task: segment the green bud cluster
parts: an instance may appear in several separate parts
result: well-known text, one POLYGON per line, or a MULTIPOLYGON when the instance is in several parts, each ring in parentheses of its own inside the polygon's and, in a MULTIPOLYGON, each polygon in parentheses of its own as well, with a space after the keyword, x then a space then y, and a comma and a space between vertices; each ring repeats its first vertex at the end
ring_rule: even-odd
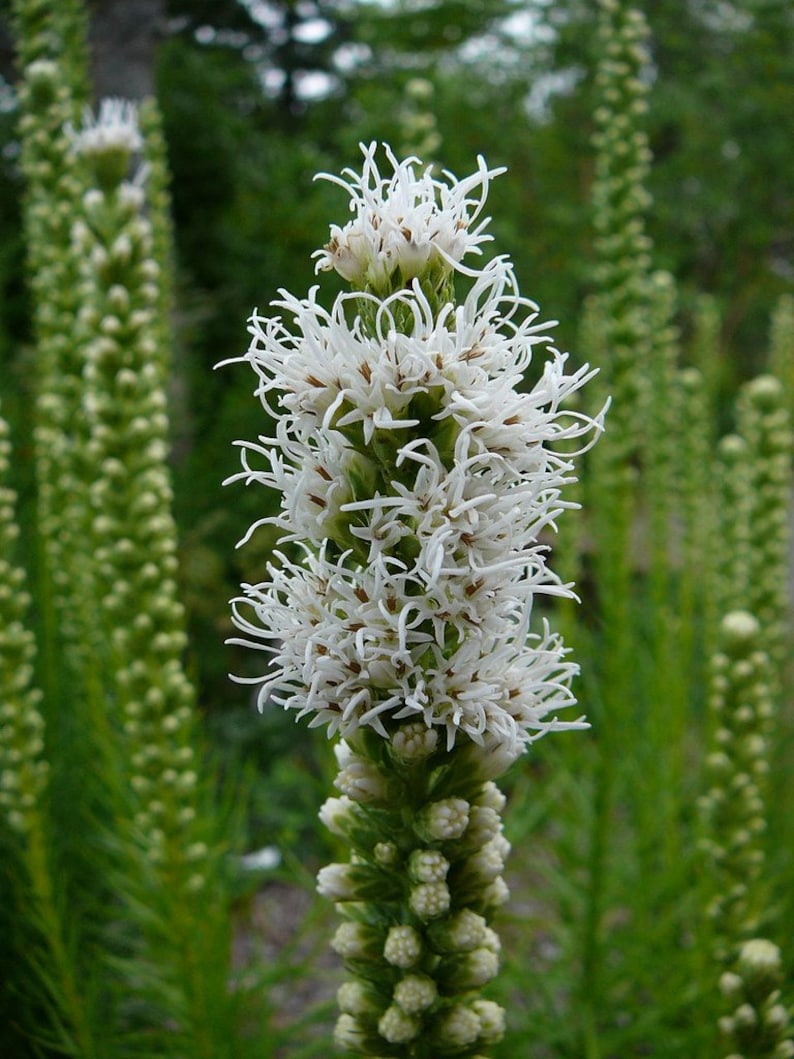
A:
MULTIPOLYGON (((87 465, 99 469, 88 490, 89 533, 97 601, 108 636, 113 686, 133 771, 130 783, 138 801, 134 828, 151 861, 159 862, 178 855, 181 861, 195 814, 190 804, 198 776, 192 740, 194 693, 180 660, 186 643, 183 608, 178 596, 176 530, 171 512, 172 492, 167 462, 169 424, 164 383, 166 373, 160 283, 162 269, 155 256, 153 235, 142 188, 123 179, 134 159, 129 157, 113 170, 120 176, 115 187, 93 188, 83 196, 83 217, 72 226, 72 243, 78 261, 82 310, 76 325, 85 357, 83 407, 87 435, 85 445, 87 465)), ((93 152, 87 162, 92 169, 101 164, 100 152, 93 152)))
POLYGON ((734 611, 725 616, 720 627, 720 650, 712 656, 709 703, 713 729, 711 749, 706 760, 709 787, 700 804, 703 833, 700 843, 709 871, 710 898, 707 907, 715 954, 720 963, 728 964, 737 944, 759 932, 759 886, 764 859, 761 837, 765 828, 765 789, 769 766, 770 720, 774 712, 769 683, 771 667, 768 653, 764 650, 760 623, 748 612, 734 611))
POLYGON ((398 726, 389 742, 364 731, 353 741, 336 747, 340 770, 335 784, 344 794, 327 800, 319 816, 334 834, 342 836, 351 850, 349 863, 329 865, 318 874, 318 891, 335 902, 343 920, 331 943, 352 977, 338 991, 340 1014, 334 1035, 338 1045, 360 1055, 416 1057, 457 1056, 478 1057, 504 1034, 504 1012, 497 1004, 481 998, 478 991, 498 972, 500 942, 489 921, 509 894, 501 873, 510 847, 502 831, 501 813, 506 800, 490 778, 494 768, 473 744, 448 751, 437 746, 436 733, 419 721, 398 726))
POLYGON ((591 458, 590 480, 594 498, 608 496, 610 502, 587 504, 593 510, 598 578, 611 588, 605 595, 608 628, 624 629, 631 623, 626 610, 633 559, 632 536, 635 506, 643 481, 638 470, 648 464, 656 474, 648 477, 648 501, 651 506, 654 553, 668 537, 660 527, 666 515, 658 501, 669 492, 657 484, 659 475, 666 473, 664 456, 670 433, 662 424, 670 415, 671 336, 672 284, 652 279, 651 240, 646 229, 646 217, 651 201, 646 185, 652 156, 644 126, 647 107, 648 29, 643 15, 620 0, 601 0, 598 28, 599 63, 596 73, 593 146, 595 155, 591 199, 596 264, 594 268, 599 338, 604 354, 601 385, 611 397, 609 430, 591 458))
POLYGON ((720 979, 720 990, 731 1011, 719 1020, 719 1026, 727 1046, 732 1049, 726 1059, 790 1059, 794 1054, 794 1028, 790 1011, 781 1001, 781 985, 783 978, 781 953, 777 946, 766 938, 752 938, 741 946, 734 970, 725 972, 720 979))
POLYGON ((746 440, 749 458, 748 475, 750 531, 752 540, 751 559, 747 589, 747 605, 763 625, 768 639, 768 649, 775 662, 781 664, 786 652, 788 625, 788 569, 790 530, 790 495, 792 480, 792 433, 786 405, 786 396, 781 382, 772 375, 762 375, 746 384, 740 392, 737 404, 738 431, 746 440))
POLYGON ((81 0, 59 0, 58 4, 47 0, 12 0, 10 7, 13 19, 14 41, 22 67, 43 60, 57 62, 62 83, 82 98, 86 98, 88 93, 87 79, 88 61, 87 34, 87 7, 81 0))
MULTIPOLYGON (((41 577, 48 582, 44 603, 44 623, 57 624, 58 639, 67 645, 70 680, 88 668, 88 657, 95 654, 95 623, 89 619, 81 602, 85 598, 88 558, 84 513, 85 497, 81 426, 81 348, 74 338, 74 323, 80 310, 75 260, 69 234, 83 190, 65 128, 78 117, 79 101, 61 63, 48 58, 35 58, 25 69, 20 91, 21 167, 26 180, 25 225, 36 344, 36 410, 34 432, 37 487, 37 515, 45 562, 41 577), (79 583, 82 594, 73 595, 70 587, 79 583)), ((20 4, 22 22, 30 15, 27 4, 20 4)), ((52 49, 60 38, 50 26, 52 49)), ((42 14, 42 26, 49 24, 50 17, 42 14)))
POLYGON ((10 451, 6 421, 0 416, 0 810, 12 830, 26 836, 39 820, 41 798, 47 783, 48 766, 43 757, 44 743, 44 721, 40 711, 40 692, 34 685, 33 663, 36 642, 27 624, 27 613, 30 603, 24 571, 11 561, 18 536, 16 517, 16 494, 7 485, 10 451))
POLYGON ((602 0, 599 27, 599 51, 601 57, 596 76, 597 105, 594 114, 595 173, 591 193, 593 223, 596 235, 594 246, 599 259, 595 275, 607 329, 606 338, 611 376, 608 382, 614 403, 607 446, 622 449, 614 453, 617 463, 625 462, 641 435, 642 407, 645 403, 643 370, 650 357, 650 332, 648 310, 651 241, 645 229, 645 217, 651 201, 646 185, 651 158, 647 135, 641 125, 647 109, 647 86, 642 75, 649 62, 646 44, 648 30, 643 15, 616 0, 602 0))

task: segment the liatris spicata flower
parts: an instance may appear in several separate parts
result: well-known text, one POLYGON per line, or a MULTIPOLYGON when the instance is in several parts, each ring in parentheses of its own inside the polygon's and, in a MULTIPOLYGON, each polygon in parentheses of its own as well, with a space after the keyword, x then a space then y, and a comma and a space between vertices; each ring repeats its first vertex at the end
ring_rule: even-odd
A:
POLYGON ((284 531, 265 581, 247 586, 233 604, 233 620, 244 636, 234 641, 270 653, 273 665, 257 682, 261 708, 272 700, 337 737, 338 792, 320 812, 324 823, 352 846, 351 861, 322 869, 318 889, 337 904, 345 919, 332 943, 355 979, 341 988, 337 1043, 363 1055, 413 1055, 419 1038, 448 1055, 474 1056, 500 1038, 504 1013, 477 992, 497 972, 499 944, 488 919, 508 894, 501 874, 508 849, 500 818, 504 800, 493 782, 532 741, 546 732, 585 726, 558 714, 575 703, 569 684, 575 672, 557 635, 531 621, 535 596, 573 594, 546 565, 546 547, 538 538, 571 503, 560 498, 573 473, 571 443, 589 444, 602 422, 560 407, 594 374, 586 367, 568 372, 567 356, 552 349, 534 304, 519 295, 510 263, 499 256, 476 271, 462 262, 488 239, 482 214, 489 182, 497 173, 480 160, 477 173, 461 182, 386 153, 393 172, 380 175, 374 145, 364 149, 363 174, 345 173, 353 218, 318 254, 318 269, 336 268, 355 288, 324 309, 314 288, 304 300, 281 291, 274 316, 252 315, 247 360, 259 378, 257 393, 276 422, 275 436, 241 443, 243 471, 234 477, 281 491, 281 513, 268 519, 284 531), (457 270, 472 278, 469 293, 456 305, 453 284, 457 270))

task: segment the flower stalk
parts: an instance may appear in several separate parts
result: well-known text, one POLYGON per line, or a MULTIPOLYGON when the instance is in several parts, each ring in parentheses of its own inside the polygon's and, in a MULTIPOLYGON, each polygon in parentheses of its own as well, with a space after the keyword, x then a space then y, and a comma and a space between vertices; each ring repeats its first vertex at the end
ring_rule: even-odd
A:
POLYGON ((325 803, 320 817, 351 848, 350 862, 323 868, 317 884, 345 918, 333 942, 353 978, 341 990, 336 1042, 363 1056, 481 1055, 502 1033, 503 1012, 478 993, 498 969, 498 943, 489 919, 508 894, 501 874, 509 847, 501 831, 502 797, 493 783, 529 745, 547 731, 584 727, 583 719, 561 720, 557 714, 576 703, 570 687, 575 670, 558 635, 532 619, 536 596, 572 596, 572 588, 548 568, 542 537, 571 504, 560 495, 573 478, 573 458, 599 435, 603 421, 565 407, 593 374, 587 366, 568 372, 567 356, 552 348, 535 304, 520 296, 509 261, 498 256, 477 270, 462 261, 490 238, 482 215, 489 182, 497 173, 480 160, 476 174, 461 181, 385 154, 393 172, 382 177, 374 145, 364 148, 363 172, 330 178, 349 192, 352 217, 316 255, 318 270, 336 269, 353 287, 325 310, 314 289, 302 300, 282 291, 273 316, 252 316, 247 360, 258 377, 257 393, 276 424, 275 436, 240 443, 243 470, 233 478, 279 490, 282 511, 253 525, 275 523, 283 533, 266 578, 232 602, 237 642, 270 654, 270 669, 256 678, 260 708, 273 701, 337 738, 338 796, 325 803), (469 293, 457 304, 453 286, 460 271, 471 279, 469 293))

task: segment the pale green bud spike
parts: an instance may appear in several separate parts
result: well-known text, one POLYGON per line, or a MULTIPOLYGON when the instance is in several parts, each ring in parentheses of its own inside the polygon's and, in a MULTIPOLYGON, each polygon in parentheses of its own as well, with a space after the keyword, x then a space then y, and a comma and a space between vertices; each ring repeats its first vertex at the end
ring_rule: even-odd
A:
POLYGON ((769 720, 763 708, 768 699, 772 668, 768 653, 763 649, 765 634, 757 618, 747 611, 731 611, 720 622, 720 650, 712 658, 710 700, 712 723, 712 742, 716 749, 706 757, 707 779, 711 786, 707 797, 701 800, 702 846, 708 867, 713 909, 713 947, 719 961, 726 963, 735 947, 756 930, 757 911, 763 899, 759 887, 764 865, 763 849, 759 841, 763 830, 763 813, 769 720))

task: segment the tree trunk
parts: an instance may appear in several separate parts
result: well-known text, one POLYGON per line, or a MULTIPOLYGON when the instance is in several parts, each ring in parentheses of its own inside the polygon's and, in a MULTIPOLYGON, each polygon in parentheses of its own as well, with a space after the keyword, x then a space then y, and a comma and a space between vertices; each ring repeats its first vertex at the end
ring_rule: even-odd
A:
POLYGON ((89 7, 91 19, 90 26, 91 77, 96 98, 118 96, 132 100, 138 100, 154 94, 154 65, 156 45, 164 34, 165 24, 164 0, 91 0, 89 7))

